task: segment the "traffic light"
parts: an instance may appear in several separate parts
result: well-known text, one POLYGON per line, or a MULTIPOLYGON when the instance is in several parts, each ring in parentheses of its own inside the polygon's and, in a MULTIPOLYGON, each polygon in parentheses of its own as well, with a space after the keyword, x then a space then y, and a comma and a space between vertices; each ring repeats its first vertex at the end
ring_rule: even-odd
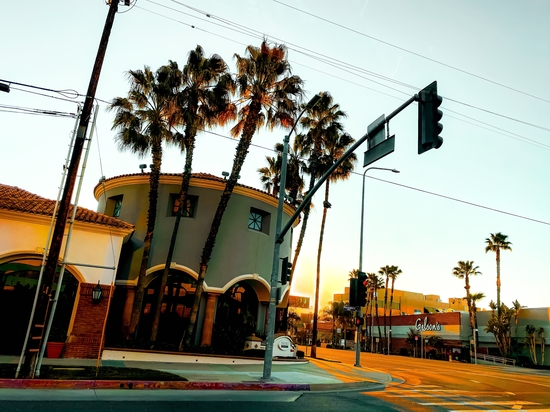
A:
POLYGON ((362 317, 356 317, 355 320, 355 325, 358 326, 362 326, 364 323, 364 318, 362 317))
POLYGON ((289 262, 288 256, 284 258, 280 258, 282 259, 281 272, 281 285, 286 285, 291 280, 292 268, 292 264, 293 263, 289 262))
POLYGON ((367 276, 365 272, 358 272, 357 285, 357 306, 358 306, 362 307, 366 305, 366 300, 368 287, 368 283, 367 276))
POLYGON ((442 98, 437 93, 437 82, 435 81, 419 92, 418 111, 418 154, 421 154, 433 148, 437 149, 443 144, 443 140, 440 134, 443 129, 443 125, 438 122, 442 119, 443 114, 439 107, 442 103, 442 98))

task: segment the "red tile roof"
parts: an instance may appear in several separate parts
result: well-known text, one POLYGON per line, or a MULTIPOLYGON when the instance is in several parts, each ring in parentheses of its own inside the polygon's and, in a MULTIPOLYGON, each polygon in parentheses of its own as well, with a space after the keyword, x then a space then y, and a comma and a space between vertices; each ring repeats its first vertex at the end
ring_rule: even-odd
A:
MULTIPOLYGON (((55 201, 48 199, 42 197, 24 190, 17 187, 0 184, 0 209, 8 210, 32 214, 52 216, 55 205, 55 201)), ((118 219, 104 215, 82 207, 77 207, 75 219, 78 221, 97 224, 125 229, 133 229, 134 226, 118 219)), ((72 216, 72 205, 69 211, 69 216, 72 216)))

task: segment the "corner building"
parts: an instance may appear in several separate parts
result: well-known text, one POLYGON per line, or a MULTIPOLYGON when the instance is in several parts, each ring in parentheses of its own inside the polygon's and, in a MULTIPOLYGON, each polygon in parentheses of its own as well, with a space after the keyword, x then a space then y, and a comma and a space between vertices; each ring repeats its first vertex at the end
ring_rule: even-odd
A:
MULTIPOLYGON (((207 345, 223 338, 224 329, 242 318, 255 319, 256 330, 264 331, 267 321, 278 198, 260 190, 237 184, 225 211, 208 268, 196 328, 194 344, 207 345)), ((187 201, 184 208, 161 310, 158 341, 177 343, 187 326, 194 299, 202 251, 221 195, 225 187, 225 179, 208 174, 192 174, 187 201)), ((100 181, 93 190, 98 203, 98 212, 118 218, 135 226, 135 233, 122 249, 120 261, 116 276, 116 289, 112 305, 107 333, 108 342, 123 336, 129 325, 141 261, 147 222, 149 186, 149 172, 114 177, 100 181)), ((174 225, 182 179, 181 174, 160 174, 156 222, 147 272, 147 283, 137 338, 148 339, 161 278, 174 225)), ((280 257, 291 256, 291 230, 281 245, 280 257)), ((283 226, 288 222, 295 209, 285 203, 282 221, 283 226)), ((287 286, 282 292, 281 308, 285 306, 289 290, 287 286)))

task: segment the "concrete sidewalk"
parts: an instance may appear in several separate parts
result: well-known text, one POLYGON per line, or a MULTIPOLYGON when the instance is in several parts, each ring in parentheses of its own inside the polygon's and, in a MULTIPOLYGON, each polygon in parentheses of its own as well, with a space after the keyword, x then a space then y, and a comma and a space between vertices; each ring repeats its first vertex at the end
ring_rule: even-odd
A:
MULTIPOLYGON (((107 388, 118 389, 122 388, 143 389, 210 389, 304 391, 380 390, 392 379, 390 375, 367 368, 356 368, 336 362, 319 359, 289 360, 274 360, 271 373, 272 381, 263 382, 263 360, 255 359, 191 355, 172 355, 167 359, 163 353, 154 354, 155 361, 139 360, 140 356, 133 356, 133 352, 117 351, 116 356, 105 352, 101 362, 101 366, 142 368, 169 372, 185 378, 187 382, 127 381, 116 380, 61 381, 41 379, 26 380, 22 379, 0 379, 0 388, 53 388, 62 389, 107 388)), ((96 365, 96 360, 82 359, 49 359, 45 358, 43 364, 69 368, 96 365)), ((14 357, 0 356, 0 363, 18 363, 18 358, 14 357)))

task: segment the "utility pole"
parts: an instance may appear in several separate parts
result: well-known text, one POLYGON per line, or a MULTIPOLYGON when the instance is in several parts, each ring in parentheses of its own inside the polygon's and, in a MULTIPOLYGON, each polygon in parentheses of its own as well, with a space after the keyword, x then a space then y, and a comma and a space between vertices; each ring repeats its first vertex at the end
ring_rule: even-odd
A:
POLYGON ((44 328, 50 306, 49 304, 52 296, 52 286, 54 281, 65 230, 67 219, 71 205, 71 201, 89 123, 101 70, 114 20, 118 7, 119 0, 111 0, 103 32, 98 49, 77 131, 64 185, 62 197, 60 202, 53 234, 45 267, 42 285, 37 285, 41 291, 35 311, 31 321, 32 327, 25 355, 25 365, 23 374, 33 379, 35 370, 37 357, 42 343, 44 328))

